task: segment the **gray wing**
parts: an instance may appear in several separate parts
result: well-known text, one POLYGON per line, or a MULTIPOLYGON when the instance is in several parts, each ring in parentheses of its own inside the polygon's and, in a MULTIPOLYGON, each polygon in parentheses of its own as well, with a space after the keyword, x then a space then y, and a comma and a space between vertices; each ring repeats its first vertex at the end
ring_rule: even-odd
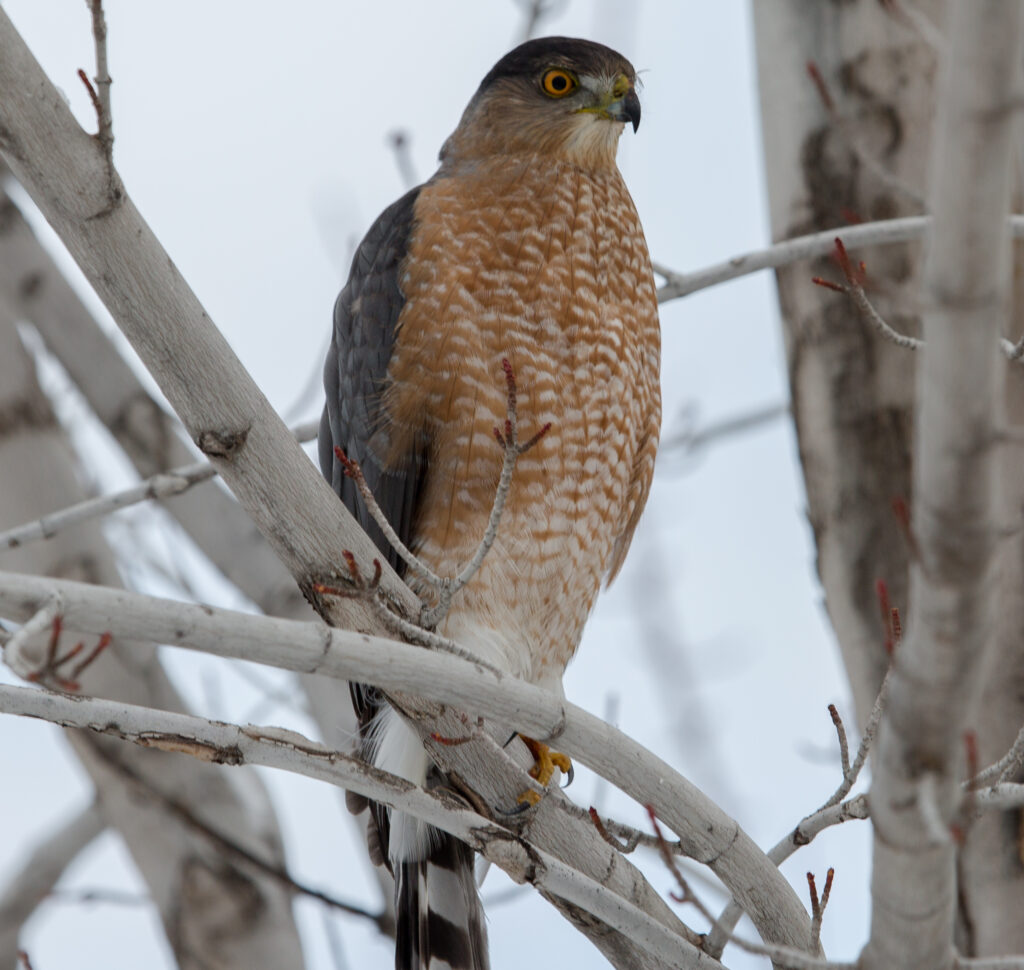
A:
POLYGON ((420 189, 416 187, 380 214, 355 253, 348 281, 335 303, 333 334, 324 369, 326 400, 317 442, 322 473, 389 562, 401 575, 402 564, 369 514, 354 482, 346 476, 334 453, 335 446, 360 463, 365 478, 381 509, 403 542, 409 543, 425 464, 425 441, 417 442, 395 467, 384 467, 389 444, 388 431, 380 413, 381 396, 394 343, 396 326, 404 301, 400 286, 400 271, 413 225, 415 203, 420 189))
MULTIPOLYGON (((335 302, 332 337, 324 368, 325 403, 318 436, 319 462, 324 476, 390 564, 401 573, 404 567, 370 516, 354 482, 347 477, 333 450, 339 446, 348 457, 357 460, 376 500, 403 542, 409 543, 424 464, 423 449, 413 450, 397 467, 385 468, 388 430, 380 412, 381 397, 394 344, 397 321, 405 301, 400 286, 400 273, 413 225, 417 187, 380 214, 355 252, 347 283, 335 302)), ((384 702, 376 688, 352 682, 349 687, 363 742, 367 739, 374 716, 384 702)), ((377 853, 386 859, 389 825, 386 807, 371 803, 376 826, 377 853)), ((365 800, 353 795, 349 806, 357 813, 368 804, 365 800)))

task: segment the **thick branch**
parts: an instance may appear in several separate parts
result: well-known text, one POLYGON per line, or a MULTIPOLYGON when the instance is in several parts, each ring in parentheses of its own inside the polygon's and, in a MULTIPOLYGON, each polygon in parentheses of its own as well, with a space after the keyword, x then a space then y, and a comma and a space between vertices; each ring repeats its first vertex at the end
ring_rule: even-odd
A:
MULTIPOLYGON (((682 833, 684 852, 720 871, 743 873, 753 882, 776 870, 751 847, 740 829, 698 790, 642 746, 594 716, 540 688, 451 656, 394 641, 321 625, 238 613, 72 582, 0 572, 0 614, 20 622, 29 618, 57 592, 66 623, 86 632, 106 630, 127 641, 142 635, 165 643, 296 671, 369 683, 392 692, 416 692, 422 699, 448 703, 472 717, 482 716, 534 737, 557 737, 561 748, 642 802, 658 802, 672 806, 672 815, 691 820, 682 833)), ((512 789, 523 790, 522 775, 512 779, 512 789)))

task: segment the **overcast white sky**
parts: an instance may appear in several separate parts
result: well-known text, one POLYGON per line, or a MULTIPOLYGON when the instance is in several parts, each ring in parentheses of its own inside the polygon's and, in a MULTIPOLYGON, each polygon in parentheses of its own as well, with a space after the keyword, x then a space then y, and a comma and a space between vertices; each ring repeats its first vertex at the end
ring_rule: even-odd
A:
MULTIPOLYGON (((522 11, 514 0, 294 0, 177 0, 173 4, 106 0, 117 162, 130 195, 274 405, 292 419, 319 412, 319 396, 299 415, 287 413, 321 363, 335 294, 344 280, 351 246, 404 187, 386 139, 397 127, 409 131, 415 170, 427 178, 438 149, 489 66, 522 37, 522 11)), ((853 720, 834 643, 823 616, 792 433, 782 421, 684 460, 663 454, 645 520, 623 575, 600 602, 565 684, 568 697, 598 714, 614 703, 618 724, 702 786, 766 848, 824 800, 839 780, 827 704, 834 701, 853 720), (637 615, 640 598, 657 610, 646 627, 637 615), (654 624, 664 630, 657 653, 649 645, 654 624)), ((691 270, 768 242, 751 27, 744 0, 567 0, 542 31, 597 39, 624 52, 643 73, 643 121, 637 135, 624 134, 620 159, 657 262, 691 270)), ((665 440, 681 427, 685 408, 706 423, 786 398, 786 384, 773 279, 765 273, 663 307, 665 440)), ((37 834, 86 801, 89 790, 54 729, 11 719, 3 721, 0 885, 37 834)), ((36 970, 170 968, 170 955, 150 907, 50 903, 32 923, 26 939, 36 970)), ((298 779, 267 774, 286 829, 295 875, 341 895, 374 903, 360 855, 335 793, 298 779)), ((94 67, 88 13, 83 0, 6 0, 6 10, 89 131, 95 120, 75 70, 94 67)), ((830 956, 851 958, 866 933, 867 828, 848 826, 803 850, 785 870, 805 899, 804 872, 837 866, 837 879, 823 937, 830 956)), ((597 952, 544 903, 527 891, 489 911, 494 970, 572 962, 601 965, 597 952)), ((223 718, 252 719, 258 692, 214 661, 184 660, 165 652, 197 710, 223 718)), ((116 839, 105 836, 70 873, 67 886, 135 889, 140 885, 116 839)), ((355 920, 334 919, 350 967, 388 966, 388 947, 355 920)), ((310 968, 332 968, 319 907, 302 901, 298 907, 310 968)), ((604 790, 602 808, 640 825, 643 813, 618 793, 604 790)), ((280 706, 262 707, 256 719, 313 730, 301 717, 280 706)), ((571 792, 585 806, 594 796, 594 781, 582 772, 571 792)), ((646 867, 656 887, 669 890, 672 882, 654 861, 646 867)), ((503 895, 510 883, 492 872, 484 896, 503 895)), ((766 962, 733 954, 730 966, 766 966, 766 962)), ((225 590, 210 584, 202 595, 227 603, 225 590)), ((120 472, 92 469, 105 485, 120 472)))

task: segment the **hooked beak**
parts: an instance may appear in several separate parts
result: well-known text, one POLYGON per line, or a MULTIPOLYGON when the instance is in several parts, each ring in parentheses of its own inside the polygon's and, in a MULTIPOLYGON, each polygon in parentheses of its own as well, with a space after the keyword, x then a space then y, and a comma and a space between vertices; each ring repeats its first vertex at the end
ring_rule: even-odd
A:
POLYGON ((610 90, 602 86, 598 87, 595 80, 583 78, 583 84, 593 92, 595 102, 589 106, 577 109, 578 111, 595 114, 599 117, 614 121, 631 123, 634 131, 638 129, 641 117, 641 109, 640 102, 633 85, 623 73, 615 78, 614 84, 610 90))
POLYGON ((628 92, 622 97, 612 102, 608 107, 610 117, 620 121, 630 121, 635 134, 639 126, 641 118, 641 107, 639 99, 633 87, 631 85, 628 92))

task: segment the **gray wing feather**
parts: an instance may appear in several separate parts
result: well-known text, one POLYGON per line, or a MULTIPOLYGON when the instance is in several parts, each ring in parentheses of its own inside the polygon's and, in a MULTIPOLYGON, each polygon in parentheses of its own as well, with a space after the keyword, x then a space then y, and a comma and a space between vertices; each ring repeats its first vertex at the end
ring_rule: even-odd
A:
POLYGON ((394 568, 403 573, 402 564, 369 514, 354 482, 346 477, 333 449, 338 446, 359 463, 380 508, 403 542, 409 543, 425 462, 425 442, 421 440, 393 467, 385 467, 389 444, 389 431, 379 410, 394 342, 397 323, 404 301, 399 279, 414 221, 415 202, 420 189, 416 187, 383 212, 371 228, 355 253, 349 277, 335 304, 333 334, 324 369, 326 403, 321 422, 318 445, 321 470, 350 511, 394 568))
MULTIPOLYGON (((338 447, 358 462, 376 501, 403 542, 409 543, 424 466, 425 448, 416 448, 394 467, 386 467, 389 434, 380 407, 396 333, 397 322, 404 303, 399 277, 414 223, 416 187, 380 214, 355 252, 348 280, 335 302, 332 337, 324 368, 325 403, 318 436, 318 453, 322 473, 389 563, 401 574, 403 565, 372 518, 354 482, 347 477, 333 450, 338 447)), ((383 701, 375 688, 352 682, 350 692, 364 743, 375 715, 383 701)), ((376 840, 387 851, 389 824, 386 807, 371 803, 377 831, 376 840)))

